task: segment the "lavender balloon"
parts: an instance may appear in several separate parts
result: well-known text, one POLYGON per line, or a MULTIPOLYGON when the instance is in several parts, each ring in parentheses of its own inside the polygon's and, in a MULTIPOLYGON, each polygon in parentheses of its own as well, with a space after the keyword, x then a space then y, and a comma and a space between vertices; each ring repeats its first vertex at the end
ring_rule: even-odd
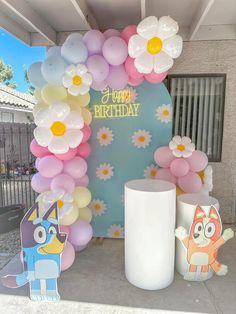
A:
POLYGON ((90 56, 96 54, 100 54, 102 51, 102 47, 105 40, 105 37, 100 31, 96 30, 90 30, 84 35, 83 40, 83 41, 87 47, 88 51, 90 56))
POLYGON ((50 190, 51 179, 43 177, 40 173, 36 173, 32 178, 31 183, 32 189, 38 193, 42 193, 46 191, 50 190))
POLYGON ((128 50, 126 42, 121 38, 116 36, 114 36, 109 38, 105 41, 102 49, 103 55, 107 62, 112 65, 121 65, 126 59, 128 55, 128 50))
POLYGON ((91 226, 90 224, 86 222, 81 220, 82 221, 77 221, 70 226, 70 231, 68 239, 74 246, 82 246, 87 245, 90 240, 91 240, 93 235, 93 231, 91 226))
POLYGON ((88 245, 85 245, 81 246, 74 246, 74 248, 76 252, 80 252, 86 248, 87 246, 88 245))
POLYGON ((94 82, 96 81, 92 82, 91 88, 97 91, 101 91, 106 88, 108 84, 107 83, 106 81, 98 82, 94 82))
POLYGON ((107 39, 111 37, 117 36, 118 37, 120 36, 120 32, 118 30, 114 29, 110 29, 106 30, 103 34, 105 37, 107 39))
POLYGON ((63 162, 54 156, 45 156, 44 158, 43 156, 37 164, 37 168, 41 175, 48 178, 52 178, 57 175, 61 173, 63 169, 63 162))
POLYGON ((108 85, 113 89, 118 90, 125 88, 128 82, 128 74, 126 73, 124 65, 120 65, 118 66, 112 66, 111 65, 110 70, 107 80, 108 85))
POLYGON ((102 56, 98 55, 93 55, 88 58, 87 63, 88 71, 92 74, 93 78, 93 82, 100 82, 104 81, 107 77, 109 73, 109 66, 105 59, 102 56))

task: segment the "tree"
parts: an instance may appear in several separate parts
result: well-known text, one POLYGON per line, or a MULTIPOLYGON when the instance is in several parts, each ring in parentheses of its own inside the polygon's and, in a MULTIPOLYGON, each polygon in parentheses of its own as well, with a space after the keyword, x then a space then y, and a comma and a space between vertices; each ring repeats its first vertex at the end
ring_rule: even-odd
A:
POLYGON ((14 90, 17 86, 17 84, 13 82, 10 82, 13 77, 14 73, 12 67, 12 66, 5 64, 3 60, 1 58, 0 60, 0 83, 7 86, 13 88, 14 90))
POLYGON ((26 82, 28 86, 28 93, 32 95, 34 94, 35 88, 30 82, 29 80, 27 71, 25 67, 24 68, 24 77, 26 82))

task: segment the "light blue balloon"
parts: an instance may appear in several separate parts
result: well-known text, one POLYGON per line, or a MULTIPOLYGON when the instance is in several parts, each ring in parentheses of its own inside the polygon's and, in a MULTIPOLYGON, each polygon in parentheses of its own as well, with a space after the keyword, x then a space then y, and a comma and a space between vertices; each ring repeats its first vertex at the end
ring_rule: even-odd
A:
POLYGON ((55 46, 51 47, 48 49, 46 55, 47 53, 47 57, 54 56, 61 56, 61 47, 59 46, 55 46))
POLYGON ((66 39, 66 41, 76 41, 74 40, 82 41, 83 40, 83 36, 79 33, 71 33, 66 39))
POLYGON ((75 36, 76 34, 69 39, 70 40, 66 40, 61 49, 61 54, 63 58, 70 63, 74 63, 74 64, 87 62, 86 61, 88 57, 88 51, 84 43, 79 38, 81 37, 75 36))
POLYGON ((32 64, 31 64, 27 72, 28 78, 31 84, 36 87, 40 88, 46 84, 48 84, 47 83, 43 77, 41 72, 41 68, 42 62, 36 62, 32 64))
POLYGON ((44 78, 48 83, 58 85, 62 83, 62 77, 64 73, 65 69, 67 65, 66 63, 61 57, 57 56, 49 56, 42 64, 41 70, 44 78))

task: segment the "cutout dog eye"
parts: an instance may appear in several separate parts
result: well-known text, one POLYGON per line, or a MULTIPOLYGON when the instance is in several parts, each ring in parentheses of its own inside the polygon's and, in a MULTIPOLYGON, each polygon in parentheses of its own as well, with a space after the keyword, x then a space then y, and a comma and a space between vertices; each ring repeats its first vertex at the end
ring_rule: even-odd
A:
POLYGON ((203 226, 201 222, 199 222, 195 225, 194 232, 195 233, 199 233, 203 228, 203 226))
POLYGON ((51 226, 48 231, 50 234, 56 234, 57 232, 55 227, 53 226, 51 226))
POLYGON ((42 226, 38 226, 34 231, 34 239, 37 243, 41 243, 40 244, 45 242, 46 240, 46 231, 44 227, 42 226))
POLYGON ((216 230, 216 228, 214 224, 214 223, 211 222, 209 223, 205 226, 205 235, 207 238, 211 238, 214 234, 216 230))

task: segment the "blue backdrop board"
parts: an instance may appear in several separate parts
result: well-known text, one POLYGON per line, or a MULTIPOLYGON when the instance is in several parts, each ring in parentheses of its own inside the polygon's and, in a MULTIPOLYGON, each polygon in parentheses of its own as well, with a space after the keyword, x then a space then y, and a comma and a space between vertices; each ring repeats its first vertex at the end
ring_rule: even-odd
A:
POLYGON ((130 180, 144 178, 154 178, 157 170, 154 162, 153 155, 157 147, 168 145, 171 138, 172 128, 172 109, 171 98, 164 84, 152 84, 145 82, 136 88, 129 86, 124 90, 120 91, 115 91, 108 88, 101 92, 91 91, 91 97, 90 108, 93 114, 92 129, 92 136, 90 142, 92 149, 92 153, 88 161, 88 175, 90 179, 89 187, 92 193, 93 198, 90 206, 93 212, 93 219, 92 224, 95 237, 107 237, 118 238, 124 236, 124 183, 130 180))

